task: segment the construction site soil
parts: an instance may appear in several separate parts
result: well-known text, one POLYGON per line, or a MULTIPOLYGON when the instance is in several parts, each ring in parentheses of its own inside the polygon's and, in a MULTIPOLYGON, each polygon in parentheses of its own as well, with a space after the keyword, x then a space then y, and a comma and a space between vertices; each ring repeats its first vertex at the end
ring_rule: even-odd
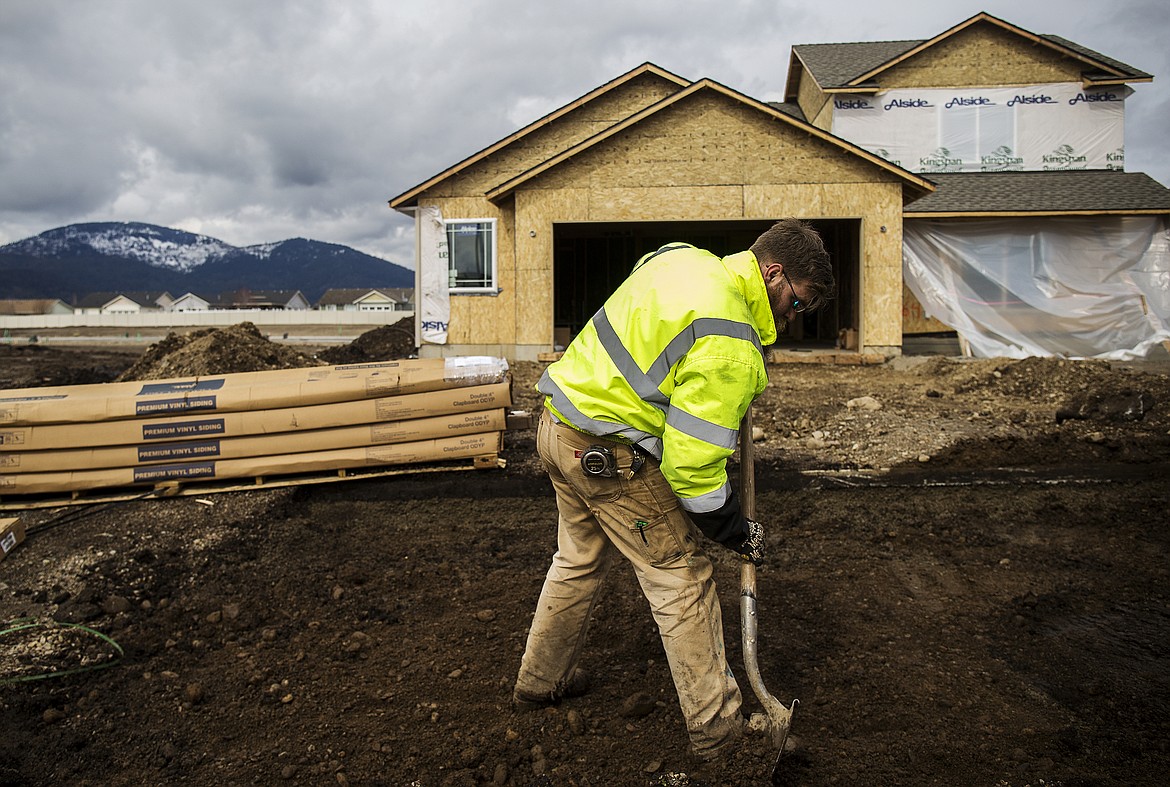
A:
MULTIPOLYGON (((697 776, 656 626, 627 564, 612 572, 581 663, 594 677, 592 691, 542 712, 516 713, 509 700, 528 625, 555 542, 555 499, 534 455, 533 429, 505 432, 502 469, 442 470, 298 486, 45 507, 0 498, 0 516, 20 516, 29 534, 0 565, 0 785, 737 785, 767 784, 775 755, 765 740, 751 738, 714 773, 697 776)), ((768 558, 758 572, 759 664, 767 688, 783 701, 798 697, 789 750, 778 763, 777 785, 1161 785, 1170 769, 1170 482, 1170 384, 1165 365, 1037 358, 968 360, 935 356, 895 359, 882 364, 772 363, 769 388, 755 407, 756 507, 767 529, 768 558)), ((405 332, 387 325, 344 347, 290 349, 246 325, 173 336, 142 353, 99 346, 73 349, 14 343, 0 345, 0 386, 8 388, 193 375, 402 357, 414 349, 405 332)), ((713 544, 729 654, 750 711, 761 710, 744 674, 739 629, 739 563, 713 544)), ((514 410, 538 411, 535 382, 544 363, 512 363, 514 410)))

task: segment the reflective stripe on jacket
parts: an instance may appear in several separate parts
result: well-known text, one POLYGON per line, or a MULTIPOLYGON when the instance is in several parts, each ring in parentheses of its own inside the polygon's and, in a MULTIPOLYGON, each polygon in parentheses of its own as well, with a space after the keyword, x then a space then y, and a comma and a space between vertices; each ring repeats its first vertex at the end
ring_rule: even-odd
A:
MULTIPOLYGON (((634 443, 661 461, 661 469, 685 510, 693 514, 716 512, 735 500, 726 471, 726 460, 736 449, 739 425, 750 404, 768 384, 761 347, 776 341, 776 328, 755 254, 745 251, 722 258, 687 244, 675 243, 646 255, 536 385, 556 417, 582 431, 634 443)), ((735 502, 736 530, 741 519, 735 502)))

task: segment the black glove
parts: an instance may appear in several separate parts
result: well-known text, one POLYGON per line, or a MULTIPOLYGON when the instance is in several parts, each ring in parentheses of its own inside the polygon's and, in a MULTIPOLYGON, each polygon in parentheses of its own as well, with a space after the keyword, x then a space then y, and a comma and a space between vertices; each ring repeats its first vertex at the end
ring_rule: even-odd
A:
POLYGON ((732 542, 727 545, 738 554, 740 558, 757 566, 761 565, 764 559, 765 543, 764 529, 762 524, 753 520, 746 519, 747 531, 739 542, 732 542))

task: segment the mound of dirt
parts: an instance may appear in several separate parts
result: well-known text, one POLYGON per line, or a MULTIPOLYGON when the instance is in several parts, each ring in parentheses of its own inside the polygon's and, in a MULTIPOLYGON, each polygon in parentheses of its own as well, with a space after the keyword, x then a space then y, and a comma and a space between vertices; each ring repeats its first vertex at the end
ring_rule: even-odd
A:
POLYGON ((165 339, 149 347, 134 364, 117 377, 117 381, 165 379, 179 377, 261 371, 322 365, 323 361, 288 347, 272 343, 249 321, 225 328, 211 328, 198 330, 185 334, 170 333, 165 339))
POLYGON ((360 335, 352 343, 326 349, 317 355, 323 363, 333 365, 373 362, 399 359, 413 357, 416 351, 414 336, 414 323, 412 317, 404 317, 395 324, 378 327, 360 335))

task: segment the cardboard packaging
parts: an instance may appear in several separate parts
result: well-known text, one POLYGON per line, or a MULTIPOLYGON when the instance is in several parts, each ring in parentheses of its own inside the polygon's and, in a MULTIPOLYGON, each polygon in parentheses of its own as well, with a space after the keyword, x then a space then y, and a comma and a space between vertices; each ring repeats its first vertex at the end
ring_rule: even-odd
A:
POLYGON ((413 442, 281 455, 104 469, 0 475, 0 496, 82 491, 95 489, 153 485, 174 481, 194 482, 315 472, 372 466, 440 462, 496 454, 501 450, 502 436, 500 432, 485 433, 413 442))
POLYGON ((0 453, 0 473, 31 473, 100 468, 130 467, 167 462, 171 463, 213 459, 217 460, 265 456, 427 440, 456 435, 505 430, 508 426, 504 408, 389 422, 236 437, 71 449, 0 453))
POLYGON ((305 431, 367 423, 387 422, 507 407, 511 405, 510 382, 500 382, 487 385, 451 388, 438 391, 335 403, 217 414, 192 415, 164 418, 132 419, 79 424, 55 424, 0 427, 0 472, 14 471, 19 462, 11 454, 54 449, 170 443, 191 440, 208 440, 274 433, 305 431))
POLYGON ((839 331, 836 347, 840 349, 851 350, 857 350, 858 346, 858 333, 856 329, 852 328, 844 328, 839 331))
POLYGON ((25 527, 19 518, 0 518, 0 562, 25 539, 25 527))
POLYGON ((506 359, 483 356, 472 356, 441 359, 420 359, 232 374, 184 379, 10 390, 0 392, 0 425, 72 423, 161 416, 180 413, 246 411, 384 397, 503 382, 508 368, 506 359))

